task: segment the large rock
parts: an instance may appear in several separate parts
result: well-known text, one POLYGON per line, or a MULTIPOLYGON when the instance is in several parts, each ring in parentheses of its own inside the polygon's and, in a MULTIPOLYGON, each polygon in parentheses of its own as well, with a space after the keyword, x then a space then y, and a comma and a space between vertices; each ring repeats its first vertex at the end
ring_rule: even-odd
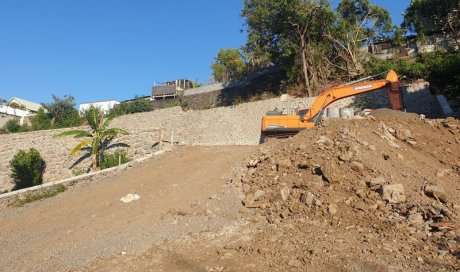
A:
POLYGON ((321 166, 321 171, 325 179, 331 183, 338 182, 339 180, 338 169, 336 163, 330 160, 326 160, 321 166))
POLYGON ((292 167, 292 161, 290 159, 286 158, 284 159, 280 159, 277 163, 278 169, 287 169, 291 167, 292 167))
POLYGON ((351 162, 350 165, 351 169, 359 173, 363 171, 364 171, 365 168, 364 167, 363 163, 355 161, 351 162))
POLYGON ((378 186, 381 186, 385 184, 385 179, 383 177, 379 176, 378 177, 372 178, 368 181, 368 185, 370 188, 374 188, 378 186))
POLYGON ((405 141, 411 138, 412 136, 412 134, 410 130, 405 128, 399 128, 401 129, 397 129, 395 135, 396 138, 401 141, 405 141))
POLYGON ((244 200, 243 201, 243 205, 244 205, 249 208, 254 207, 255 201, 253 194, 249 194, 251 193, 247 194, 244 200))
POLYGON ((312 193, 308 192, 305 192, 301 194, 300 198, 300 202, 310 207, 314 204, 315 197, 312 193))
POLYGON ((333 215, 337 214, 338 210, 338 205, 334 203, 330 203, 328 206, 328 212, 332 215, 333 215))
POLYGON ((282 186, 284 187, 280 188, 278 195, 279 199, 283 200, 281 201, 286 201, 288 198, 290 194, 290 189, 286 186, 282 186))
POLYGON ((433 198, 438 199, 443 202, 446 203, 447 201, 447 194, 444 190, 444 189, 439 186, 435 185, 426 185, 424 190, 426 195, 433 198))
POLYGON ((254 195, 254 200, 256 201, 263 197, 265 194, 265 192, 261 190, 259 190, 255 192, 254 195))
POLYGON ((383 185, 380 192, 382 198, 388 202, 390 204, 396 204, 401 203, 406 201, 405 193, 405 189, 403 185, 401 184, 392 184, 390 185, 383 185))
POLYGON ((410 225, 415 226, 422 226, 424 223, 425 222, 422 215, 419 213, 413 213, 415 214, 410 214, 408 217, 408 221, 410 225))

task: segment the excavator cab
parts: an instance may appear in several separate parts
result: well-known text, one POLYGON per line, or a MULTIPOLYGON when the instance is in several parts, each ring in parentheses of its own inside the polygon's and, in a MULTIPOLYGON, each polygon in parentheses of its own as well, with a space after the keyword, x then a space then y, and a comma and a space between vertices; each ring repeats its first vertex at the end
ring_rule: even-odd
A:
POLYGON ((344 98, 355 96, 361 94, 376 91, 385 88, 387 91, 391 105, 393 110, 402 110, 402 103, 399 79, 397 74, 391 70, 385 73, 369 77, 343 85, 331 88, 319 94, 309 110, 305 106, 303 109, 297 108, 293 110, 290 109, 281 111, 277 109, 269 112, 262 118, 261 131, 261 142, 263 142, 268 138, 283 138, 291 136, 302 130, 313 127, 321 121, 325 110, 330 104, 344 98), (386 73, 386 79, 374 80, 375 78, 380 77, 386 73))

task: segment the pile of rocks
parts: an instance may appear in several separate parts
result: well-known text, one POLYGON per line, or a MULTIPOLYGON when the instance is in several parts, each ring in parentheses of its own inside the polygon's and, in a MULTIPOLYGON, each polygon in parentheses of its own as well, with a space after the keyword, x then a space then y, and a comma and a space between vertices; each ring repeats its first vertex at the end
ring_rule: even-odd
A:
MULTIPOLYGON (((393 112, 385 112, 360 120, 331 120, 317 128, 305 131, 290 139, 270 143, 262 147, 259 154, 248 160, 247 166, 233 180, 242 190, 244 194, 243 203, 248 210, 264 217, 270 224, 281 225, 285 222, 309 219, 336 219, 346 225, 359 226, 373 225, 388 222, 388 228, 397 224, 403 224, 403 229, 399 235, 416 232, 416 238, 430 243, 444 245, 440 248, 456 255, 460 238, 460 207, 458 201, 460 197, 460 148, 459 131, 460 125, 458 120, 427 120, 418 116, 399 113, 395 116, 393 112)), ((394 232, 390 228, 384 231, 394 232)))

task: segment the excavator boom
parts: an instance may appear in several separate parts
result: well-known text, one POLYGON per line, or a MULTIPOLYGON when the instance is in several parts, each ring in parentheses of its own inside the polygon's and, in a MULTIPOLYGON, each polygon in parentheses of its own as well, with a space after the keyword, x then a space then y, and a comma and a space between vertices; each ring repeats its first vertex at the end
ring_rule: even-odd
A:
POLYGON ((400 86, 398 76, 394 71, 390 70, 385 79, 377 80, 366 80, 339 86, 327 90, 321 93, 316 99, 309 110, 305 113, 300 112, 295 115, 289 115, 277 114, 270 111, 267 115, 263 117, 261 131, 263 136, 269 136, 273 135, 288 136, 296 133, 301 130, 314 127, 320 121, 327 106, 341 99, 386 88, 389 98, 393 110, 402 110, 402 102, 400 92, 400 86))

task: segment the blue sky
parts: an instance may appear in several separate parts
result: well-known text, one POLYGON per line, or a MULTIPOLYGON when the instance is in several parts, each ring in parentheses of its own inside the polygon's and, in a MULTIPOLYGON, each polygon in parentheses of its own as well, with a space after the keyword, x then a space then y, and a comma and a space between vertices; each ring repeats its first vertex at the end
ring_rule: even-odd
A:
MULTIPOLYGON (((210 66, 214 57, 220 48, 241 47, 245 41, 245 34, 241 32, 243 21, 239 16, 243 4, 243 0, 197 0, 193 1, 177 0, 160 1, 156 0, 91 0, 0 0, 0 97, 8 99, 15 96, 38 102, 50 102, 52 94, 59 95, 72 94, 78 102, 112 99, 121 100, 131 98, 138 94, 149 94, 153 82, 181 78, 188 78, 200 81, 207 81, 211 73, 210 66)), ((387 1, 383 0, 373 0, 372 2, 385 7, 390 11, 397 25, 403 20, 401 14, 408 5, 410 0, 387 1)))

